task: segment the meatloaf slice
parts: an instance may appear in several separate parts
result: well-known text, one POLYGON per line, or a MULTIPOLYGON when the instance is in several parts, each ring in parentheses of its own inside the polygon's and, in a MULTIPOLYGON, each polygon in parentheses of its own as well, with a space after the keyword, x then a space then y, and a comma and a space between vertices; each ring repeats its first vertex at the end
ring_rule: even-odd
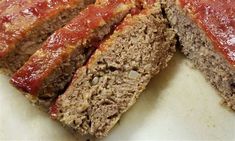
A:
POLYGON ((147 9, 136 15, 128 15, 122 24, 117 27, 113 34, 101 43, 99 47, 91 57, 86 65, 79 69, 77 71, 71 84, 63 95, 59 96, 56 102, 51 108, 51 115, 58 120, 64 125, 70 128, 77 133, 94 135, 97 137, 101 137, 106 136, 111 129, 118 121, 123 113, 125 113, 136 101, 136 100, 149 82, 153 75, 158 73, 162 69, 166 67, 168 62, 172 57, 175 50, 175 35, 173 30, 169 29, 166 21, 163 17, 159 3, 155 3, 153 7, 146 7, 147 9))
POLYGON ((165 8, 165 11, 172 27, 174 28, 178 35, 180 41, 182 45, 182 52, 194 63, 195 67, 199 69, 203 73, 207 79, 213 86, 219 90, 220 94, 223 98, 229 107, 235 110, 235 25, 235 21, 234 17, 235 13, 235 1, 229 1, 219 0, 215 1, 211 0, 204 1, 200 0, 195 1, 191 0, 164 0, 163 4, 165 8))
POLYGON ((89 4, 94 2, 94 0, 32 0, 3 0, 0 4, 0 60, 0 67, 6 69, 11 73, 14 72, 22 66, 35 51, 39 48, 43 41, 45 41, 49 35, 51 35, 53 32, 61 27, 78 14, 80 10, 84 8, 89 4))
POLYGON ((63 93, 67 85, 71 80, 73 75, 77 68, 83 65, 86 61, 94 48, 95 44, 111 31, 112 28, 123 19, 134 5, 131 1, 127 0, 110 0, 104 4, 98 4, 90 5, 69 23, 65 26, 57 31, 51 36, 47 40, 39 50, 27 61, 23 67, 14 74, 11 80, 12 84, 24 92, 28 93, 27 96, 28 97, 36 102, 39 102, 46 106, 50 103, 51 100, 59 94, 63 93))

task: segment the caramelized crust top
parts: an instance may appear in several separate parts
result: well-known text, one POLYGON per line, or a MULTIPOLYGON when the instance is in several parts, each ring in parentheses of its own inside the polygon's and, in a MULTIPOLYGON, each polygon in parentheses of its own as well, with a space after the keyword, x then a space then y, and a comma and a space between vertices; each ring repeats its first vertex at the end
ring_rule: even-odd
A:
POLYGON ((2 0, 0 3, 0 58, 5 56, 6 55, 13 49, 14 49, 18 41, 23 39, 27 34, 29 34, 32 29, 38 25, 42 24, 45 21, 58 14, 65 9, 67 9, 75 6, 80 0, 2 0))
POLYGON ((233 0, 178 0, 178 4, 186 10, 196 22, 198 25, 207 35, 211 40, 216 50, 221 53, 232 66, 235 67, 235 1, 233 0))
POLYGON ((29 93, 35 95, 41 86, 45 78, 59 65, 73 52, 78 45, 82 45, 90 36, 94 30, 96 30, 100 27, 104 26, 106 23, 125 11, 129 11, 133 7, 133 3, 129 0, 109 0, 109 2, 104 5, 90 5, 84 10, 76 17, 72 21, 62 28, 58 30, 47 39, 44 43, 41 49, 38 50, 26 63, 22 68, 13 75, 12 79, 12 83, 17 87, 24 91, 29 93))

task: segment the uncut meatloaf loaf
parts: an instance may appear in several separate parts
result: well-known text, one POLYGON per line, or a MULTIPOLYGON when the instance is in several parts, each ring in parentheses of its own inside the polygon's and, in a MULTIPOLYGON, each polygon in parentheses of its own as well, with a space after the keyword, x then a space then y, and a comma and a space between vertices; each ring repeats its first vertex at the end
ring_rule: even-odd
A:
POLYGON ((85 8, 88 4, 93 3, 94 0, 31 0, 2 0, 0 4, 0 68, 6 69, 10 73, 14 72, 22 66, 28 59, 40 46, 44 40, 56 30, 63 26, 67 22, 77 15, 81 9, 85 8))
POLYGON ((12 84, 19 89, 26 93, 26 96, 35 102, 39 102, 45 106, 48 106, 53 98, 59 94, 63 93, 66 87, 71 80, 73 75, 77 68, 83 65, 86 61, 99 40, 100 40, 112 30, 113 26, 121 21, 127 14, 134 5, 131 1, 127 0, 109 0, 104 3, 90 5, 69 23, 65 26, 57 31, 46 40, 41 48, 34 54, 30 58, 21 69, 18 70, 13 76, 11 80, 12 84))
POLYGON ((194 63, 195 67, 199 69, 211 83, 215 87, 218 89, 221 95, 228 106, 235 110, 235 17, 234 19, 235 11, 235 0, 206 0, 208 1, 200 0, 166 0, 163 3, 166 13, 171 25, 177 33, 180 41, 182 45, 182 52, 194 63))
POLYGON ((133 16, 128 15, 122 24, 117 27, 113 34, 101 43, 99 47, 91 57, 86 65, 77 70, 72 82, 64 94, 59 97, 54 105, 50 109, 52 117, 58 120, 65 126, 70 128, 77 133, 94 135, 97 137, 101 137, 106 136, 111 129, 118 121, 123 113, 124 113, 135 103, 141 92, 145 89, 151 78, 161 70, 166 67, 168 62, 172 57, 175 50, 175 35, 173 30, 169 29, 166 21, 163 17, 159 3, 155 3, 154 6, 149 6, 138 14, 133 16))

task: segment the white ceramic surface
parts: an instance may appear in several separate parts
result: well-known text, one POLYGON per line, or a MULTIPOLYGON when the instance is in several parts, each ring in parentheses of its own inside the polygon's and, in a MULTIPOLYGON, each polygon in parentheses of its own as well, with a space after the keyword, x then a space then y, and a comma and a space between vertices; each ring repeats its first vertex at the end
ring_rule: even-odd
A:
MULTIPOLYGON (((214 141, 230 141, 235 140, 235 114, 224 107, 220 105, 220 98, 217 93, 217 91, 208 84, 200 73, 192 68, 189 62, 180 55, 178 53, 173 59, 168 68, 163 71, 152 80, 147 89, 141 96, 135 105, 125 114, 109 136, 103 139, 105 141, 153 141, 182 140, 193 141, 197 140, 214 141)), ((75 139, 69 132, 64 129, 56 122, 51 120, 46 113, 40 111, 34 107, 18 92, 8 84, 8 77, 0 74, 0 141, 10 140, 19 141, 23 140, 36 141, 65 141, 86 140, 88 137, 75 139)))

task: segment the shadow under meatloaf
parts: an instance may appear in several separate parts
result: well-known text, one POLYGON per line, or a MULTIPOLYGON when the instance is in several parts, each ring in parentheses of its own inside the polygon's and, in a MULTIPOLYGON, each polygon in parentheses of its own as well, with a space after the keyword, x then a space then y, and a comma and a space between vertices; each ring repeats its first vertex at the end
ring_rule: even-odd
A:
POLYGON ((163 0, 163 3, 167 17, 171 25, 179 36, 179 39, 182 45, 182 52, 194 63, 195 67, 199 69, 206 77, 206 78, 213 86, 219 90, 220 94, 224 99, 228 106, 235 110, 235 56, 234 58, 235 50, 235 31, 234 20, 230 17, 234 16, 235 12, 234 6, 235 2, 233 1, 223 1, 221 0, 212 2, 211 0, 204 4, 198 1, 190 1, 193 3, 197 3, 199 2, 198 6, 203 5, 210 5, 208 6, 201 6, 200 11, 198 11, 197 15, 204 13, 204 18, 202 22, 199 21, 200 17, 195 18, 193 11, 189 10, 194 8, 187 7, 187 2, 184 10, 179 4, 181 3, 177 0, 163 0), (231 44, 228 45, 229 41, 232 41, 231 44), (225 53, 227 50, 229 53, 225 53), (229 39, 232 37, 233 40, 229 39), (219 43, 224 42, 221 44, 219 43), (227 54, 234 54, 230 55, 227 54))
POLYGON ((11 0, 3 0, 0 4, 1 9, 0 14, 0 67, 4 69, 11 74, 20 68, 29 58, 33 53, 41 47, 41 45, 47 38, 50 35, 56 30, 60 28, 79 13, 81 9, 83 9, 89 4, 93 3, 95 0, 70 0, 66 1, 60 0, 55 0, 51 1, 45 0, 37 1, 39 0, 17 0, 19 1, 11 0))
POLYGON ((151 78, 161 70, 166 67, 168 62, 172 57, 175 51, 175 33, 168 27, 167 20, 163 18, 159 2, 154 4, 155 5, 147 6, 138 15, 128 15, 122 24, 117 27, 113 34, 101 43, 99 47, 91 57, 86 65, 77 70, 72 82, 64 94, 59 96, 55 104, 51 107, 50 111, 52 117, 60 121, 64 125, 69 128, 77 134, 89 134, 98 137, 105 137, 108 133, 118 121, 123 113, 124 113, 135 103, 141 92, 145 89, 151 78))
POLYGON ((73 75, 77 68, 82 66, 86 61, 89 58, 90 54, 94 49, 95 44, 104 38, 104 36, 111 32, 112 28, 122 20, 127 14, 134 5, 131 1, 127 0, 108 0, 106 3, 90 5, 69 23, 65 26, 57 31, 51 36, 47 40, 39 50, 27 61, 23 67, 14 74, 11 80, 12 84, 19 89, 26 93, 26 96, 34 102, 42 105, 47 107, 53 99, 63 92, 68 84, 71 80, 73 75))

